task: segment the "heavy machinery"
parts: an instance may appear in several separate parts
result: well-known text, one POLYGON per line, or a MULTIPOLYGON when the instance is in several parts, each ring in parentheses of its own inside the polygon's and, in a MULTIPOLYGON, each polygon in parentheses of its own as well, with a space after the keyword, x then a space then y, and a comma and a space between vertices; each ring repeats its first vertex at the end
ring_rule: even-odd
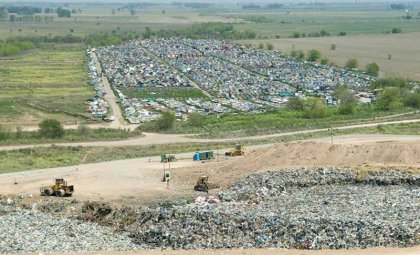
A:
POLYGON ((237 144, 234 149, 232 149, 224 154, 226 155, 224 156, 242 156, 244 155, 246 150, 242 145, 238 144, 237 144))
POLYGON ((194 186, 194 190, 197 191, 208 192, 208 190, 213 189, 219 188, 220 186, 220 185, 213 183, 211 183, 207 180, 209 179, 208 176, 202 176, 200 177, 199 177, 196 185, 194 186))
POLYGON ((61 178, 57 178, 52 186, 48 186, 42 187, 40 188, 41 196, 49 196, 53 195, 61 197, 67 196, 71 196, 74 191, 74 186, 72 185, 68 185, 66 181, 65 180, 61 178))
POLYGON ((176 159, 175 155, 171 154, 162 154, 161 157, 161 163, 165 163, 172 162, 176 161, 176 159))

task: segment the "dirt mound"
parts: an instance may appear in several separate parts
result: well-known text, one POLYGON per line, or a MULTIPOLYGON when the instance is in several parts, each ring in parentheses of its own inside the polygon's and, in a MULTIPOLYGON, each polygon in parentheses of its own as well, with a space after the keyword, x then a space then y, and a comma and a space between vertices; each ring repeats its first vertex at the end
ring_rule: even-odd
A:
POLYGON ((362 144, 334 144, 323 142, 309 142, 298 142, 277 144, 268 148, 251 151, 245 156, 231 159, 226 162, 218 163, 207 163, 200 167, 194 167, 194 169, 185 169, 174 175, 179 181, 193 183, 199 175, 208 175, 216 182, 220 183, 222 187, 226 187, 236 180, 251 173, 266 170, 293 167, 316 167, 323 166, 334 167, 347 166, 357 170, 365 171, 370 169, 387 168, 391 166, 398 169, 410 169, 414 171, 420 171, 420 143, 416 142, 386 142, 362 144))
POLYGON ((348 144, 337 144, 313 142, 305 142, 303 143, 292 143, 278 144, 266 149, 257 150, 250 153, 242 160, 240 160, 231 166, 234 169, 265 169, 274 167, 295 166, 342 166, 347 165, 352 166, 364 164, 389 164, 420 165, 420 143, 377 143, 356 145, 348 144))

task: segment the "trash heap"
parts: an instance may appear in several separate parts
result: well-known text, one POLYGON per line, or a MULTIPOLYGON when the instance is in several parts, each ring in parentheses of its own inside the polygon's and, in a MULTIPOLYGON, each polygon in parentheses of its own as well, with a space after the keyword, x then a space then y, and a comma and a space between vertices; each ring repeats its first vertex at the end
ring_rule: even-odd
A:
POLYGON ((308 249, 339 249, 362 248, 378 246, 391 246, 402 247, 420 244, 418 237, 420 233, 420 218, 418 212, 420 208, 420 175, 394 171, 368 174, 362 178, 350 169, 332 169, 322 168, 317 170, 307 169, 299 169, 272 171, 250 175, 235 184, 229 189, 219 194, 221 203, 205 203, 206 199, 199 199, 199 202, 178 206, 160 206, 139 209, 137 220, 126 229, 132 233, 133 240, 144 248, 199 249, 208 248, 251 248, 262 247, 308 249))
POLYGON ((64 212, 67 208, 71 209, 70 204, 52 203, 46 203, 40 206, 34 204, 28 207, 19 205, 15 198, 2 198, 0 195, 0 254, 36 252, 66 252, 89 251, 120 250, 129 250, 138 249, 139 247, 133 243, 126 233, 116 233, 112 227, 102 226, 98 224, 65 217, 59 216, 59 212, 64 212))

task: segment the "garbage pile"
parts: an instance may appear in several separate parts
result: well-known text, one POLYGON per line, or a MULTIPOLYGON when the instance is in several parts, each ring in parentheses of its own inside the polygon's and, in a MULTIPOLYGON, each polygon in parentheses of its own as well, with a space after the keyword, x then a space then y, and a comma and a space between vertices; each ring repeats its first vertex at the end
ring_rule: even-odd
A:
POLYGON ((131 250, 140 248, 133 243, 126 233, 116 233, 112 227, 101 226, 95 223, 59 216, 53 208, 57 205, 59 211, 64 210, 61 206, 62 204, 56 204, 49 206, 45 206, 49 203, 44 204, 45 208, 50 213, 39 211, 35 203, 29 208, 25 208, 18 206, 14 198, 0 198, 0 253, 52 252, 102 251, 105 250, 131 250))
POLYGON ((364 179, 349 169, 331 169, 323 168, 318 170, 304 169, 295 169, 254 174, 238 182, 229 189, 219 194, 221 203, 206 203, 206 199, 200 198, 198 202, 180 206, 140 208, 136 222, 127 227, 135 242, 145 248, 199 249, 208 248, 249 248, 262 247, 308 249, 339 249, 362 248, 380 246, 395 246, 400 247, 418 245, 420 241, 417 237, 420 233, 420 218, 418 214, 420 207, 420 176, 396 171, 368 174, 364 179))
POLYGON ((101 202, 89 202, 81 203, 74 200, 44 200, 25 203, 23 196, 15 197, 0 197, 0 253, 97 251, 110 250, 170 249, 262 248, 317 249, 348 249, 381 246, 405 247, 419 245, 420 225, 420 174, 390 170, 378 172, 366 172, 358 173, 350 169, 342 168, 321 168, 317 169, 301 168, 299 169, 275 170, 250 175, 238 181, 228 189, 215 194, 205 196, 201 195, 190 201, 184 199, 138 208, 116 206, 101 202))

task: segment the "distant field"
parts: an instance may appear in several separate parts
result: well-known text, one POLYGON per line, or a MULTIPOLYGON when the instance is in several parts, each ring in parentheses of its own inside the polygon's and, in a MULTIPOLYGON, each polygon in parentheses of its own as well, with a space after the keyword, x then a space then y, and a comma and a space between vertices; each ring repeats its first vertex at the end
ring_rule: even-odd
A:
POLYGON ((45 48, 33 50, 19 56, 11 58, 1 58, 0 63, 0 125, 6 125, 11 121, 23 126, 27 124, 33 124, 46 117, 53 117, 65 122, 78 119, 64 114, 64 111, 72 113, 83 114, 85 107, 83 102, 94 95, 93 88, 87 84, 89 78, 87 74, 87 58, 81 45, 46 45, 45 48))
POLYGON ((339 37, 334 36, 321 38, 300 38, 294 39, 290 38, 262 40, 251 40, 241 41, 241 43, 251 43, 256 46, 261 42, 273 44, 274 48, 288 54, 292 49, 299 49, 306 52, 310 49, 319 49, 322 55, 326 57, 336 64, 342 66, 350 58, 354 58, 358 60, 359 68, 363 69, 367 63, 376 62, 380 67, 382 75, 396 75, 396 74, 416 80, 420 80, 420 55, 419 44, 415 42, 420 42, 420 33, 404 33, 400 34, 389 34, 349 36, 339 37), (336 44, 336 50, 331 50, 331 44, 336 44), (391 54, 391 60, 388 60, 388 54, 391 54))

